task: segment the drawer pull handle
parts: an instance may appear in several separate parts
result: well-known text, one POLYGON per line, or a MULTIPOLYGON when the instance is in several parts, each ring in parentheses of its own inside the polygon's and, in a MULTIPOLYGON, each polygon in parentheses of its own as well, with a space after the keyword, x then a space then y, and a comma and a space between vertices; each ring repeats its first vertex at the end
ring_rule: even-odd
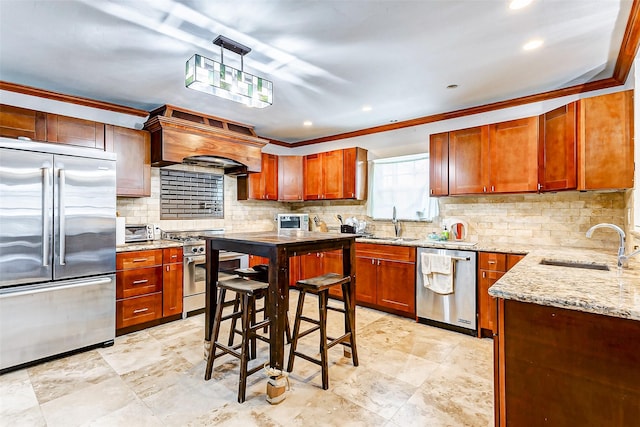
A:
POLYGON ((132 263, 133 262, 142 262, 147 261, 147 258, 136 258, 138 259, 133 259, 132 263))
POLYGON ((145 308, 141 309, 137 309, 133 311, 133 314, 137 314, 145 312, 149 310, 149 308, 145 308))
POLYGON ((146 283, 148 282, 148 279, 143 279, 145 280, 139 280, 133 281, 133 285, 136 285, 146 283))
POLYGON ((496 264, 496 261, 488 261, 488 264, 496 264))

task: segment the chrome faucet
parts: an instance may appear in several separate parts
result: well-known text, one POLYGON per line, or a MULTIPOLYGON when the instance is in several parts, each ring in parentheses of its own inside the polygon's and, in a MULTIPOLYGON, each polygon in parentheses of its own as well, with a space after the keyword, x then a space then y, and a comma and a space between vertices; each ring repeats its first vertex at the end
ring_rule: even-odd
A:
POLYGON ((617 265, 620 269, 620 267, 628 268, 628 259, 640 253, 640 249, 637 250, 628 255, 625 255, 625 238, 626 236, 623 230, 618 226, 613 224, 607 223, 601 223, 591 227, 586 233, 586 237, 591 238, 593 231, 599 228, 610 228, 618 232, 620 236, 620 242, 618 250, 618 260, 617 265))
POLYGON ((397 238, 400 237, 401 229, 399 221, 398 222, 396 212, 396 208, 394 205, 393 209, 393 213, 392 222, 394 226, 395 233, 395 237, 397 238))

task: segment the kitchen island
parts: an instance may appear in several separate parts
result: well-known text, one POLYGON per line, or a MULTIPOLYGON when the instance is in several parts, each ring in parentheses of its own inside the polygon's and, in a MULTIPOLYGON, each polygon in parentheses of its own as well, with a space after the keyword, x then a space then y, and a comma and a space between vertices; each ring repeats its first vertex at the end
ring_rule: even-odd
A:
MULTIPOLYGON (((215 290, 218 277, 219 250, 225 250, 256 255, 269 259, 269 297, 268 314, 271 320, 270 335, 270 366, 279 369, 283 369, 284 351, 285 320, 287 315, 289 295, 289 258, 315 252, 343 250, 343 275, 351 277, 351 303, 355 305, 356 276, 355 271, 355 234, 306 232, 300 231, 272 232, 232 233, 200 236, 207 240, 207 259, 206 263, 207 273, 205 323, 205 341, 210 343, 217 298, 215 290)), ((355 306, 352 308, 355 314, 355 306)))
POLYGON ((640 263, 637 258, 630 261, 630 268, 617 270, 615 255, 603 251, 561 249, 555 250, 534 250, 490 288, 489 293, 498 299, 498 333, 494 340, 494 358, 496 426, 548 425, 553 426, 635 426, 640 418, 640 263), (609 270, 598 270, 595 264, 606 265, 609 270), (546 265, 568 263, 573 266, 546 265))

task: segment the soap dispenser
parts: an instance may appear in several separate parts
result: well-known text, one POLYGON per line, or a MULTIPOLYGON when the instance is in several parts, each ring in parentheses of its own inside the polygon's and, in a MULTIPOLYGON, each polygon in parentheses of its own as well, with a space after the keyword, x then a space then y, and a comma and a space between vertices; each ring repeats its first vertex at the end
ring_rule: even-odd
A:
POLYGON ((442 234, 443 240, 449 240, 449 232, 446 225, 444 225, 442 234))

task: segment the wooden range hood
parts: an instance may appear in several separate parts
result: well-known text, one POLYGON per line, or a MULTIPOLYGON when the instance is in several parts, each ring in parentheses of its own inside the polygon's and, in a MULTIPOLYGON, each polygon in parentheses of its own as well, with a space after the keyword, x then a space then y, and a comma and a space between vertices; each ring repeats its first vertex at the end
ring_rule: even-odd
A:
POLYGON ((168 105, 163 106, 150 112, 150 116, 143 128, 151 133, 151 162, 153 166, 164 166, 181 163, 194 164, 223 168, 226 174, 234 174, 238 175, 261 171, 261 151, 267 140, 257 137, 252 127, 246 125, 168 105))

